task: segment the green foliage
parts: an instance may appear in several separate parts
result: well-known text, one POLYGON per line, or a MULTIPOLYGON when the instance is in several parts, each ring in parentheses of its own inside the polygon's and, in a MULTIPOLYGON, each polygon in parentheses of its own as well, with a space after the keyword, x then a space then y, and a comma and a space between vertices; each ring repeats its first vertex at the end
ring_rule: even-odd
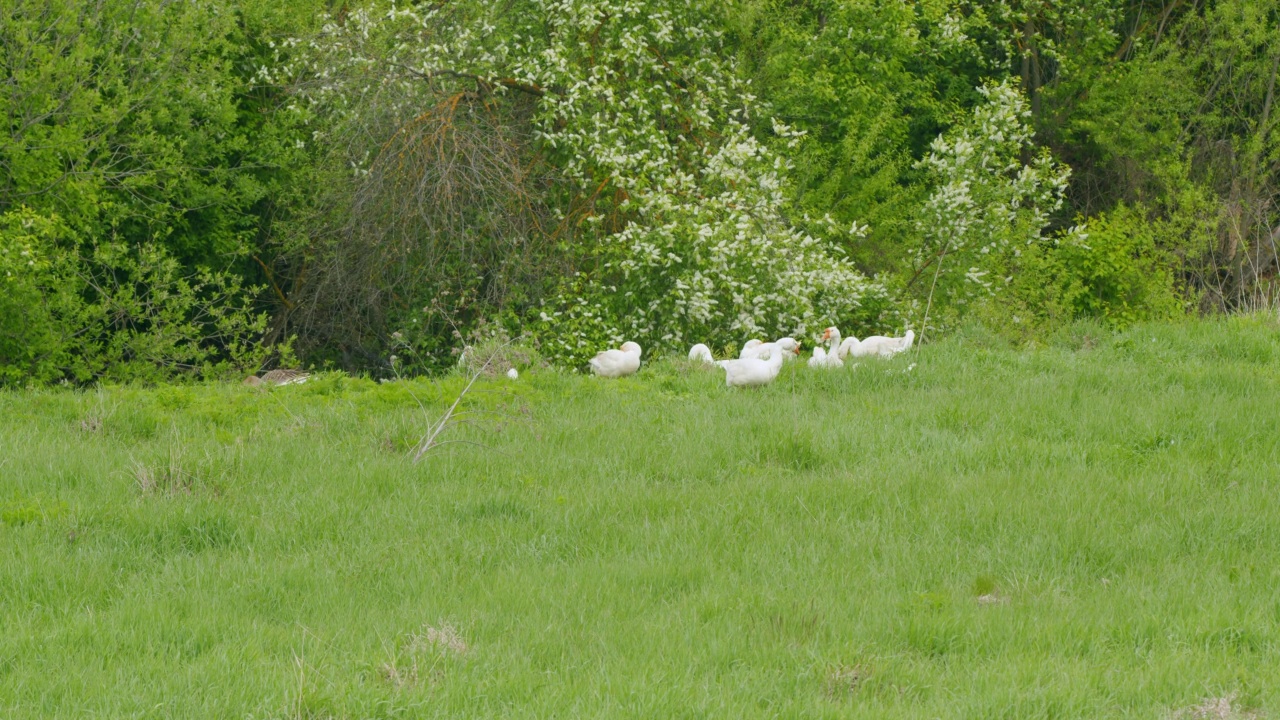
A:
POLYGON ((71 231, 86 240, 108 239, 128 244, 161 241, 185 264, 223 265, 248 248, 259 223, 250 210, 267 196, 270 174, 284 153, 245 93, 251 90, 244 73, 253 71, 253 42, 245 37, 234 3, 171 4, 158 2, 82 4, 65 0, 22 0, 1 22, 14 83, 1 101, 11 130, 0 138, 0 154, 9 159, 0 178, 7 204, 15 199, 42 214, 54 209, 71 231))
POLYGON ((1169 231, 1166 223, 1150 221, 1144 212, 1123 205, 1095 220, 1089 225, 1087 237, 1080 242, 1063 243, 1049 250, 1061 267, 1058 283, 1069 282, 1062 292, 1070 318, 1098 318, 1115 327, 1125 327, 1134 323, 1171 318, 1180 313, 1184 306, 1175 281, 1174 268, 1176 264, 1160 240, 1169 231))
POLYGON ((864 231, 839 236, 854 260, 869 273, 897 270, 913 248, 913 215, 928 190, 914 164, 961 107, 972 104, 977 97, 974 89, 992 74, 957 25, 966 17, 945 3, 899 4, 863 0, 796 3, 756 0, 738 3, 725 17, 746 73, 772 115, 806 134, 798 144, 774 134, 767 116, 756 117, 757 132, 770 140, 772 146, 792 162, 798 213, 816 219, 830 217, 841 227, 860 226, 864 231))
POLYGON ((253 309, 234 274, 202 270, 187 275, 178 261, 158 244, 148 243, 131 251, 120 243, 94 247, 77 246, 59 217, 43 217, 26 208, 0 215, 0 385, 95 380, 158 380, 186 374, 206 375, 257 367, 271 351, 250 341, 265 329, 266 315, 253 309))
POLYGON ((1136 323, 1173 318, 1185 312, 1186 304, 1172 268, 1176 263, 1160 239, 1172 233, 1164 222, 1154 222, 1138 209, 1121 206, 1071 236, 1058 237, 1029 244, 1018 253, 1005 256, 995 271, 1010 279, 999 292, 990 294, 977 305, 976 312, 985 324, 1021 341, 1043 341, 1058 329, 1080 320, 1098 320, 1104 328, 1121 329, 1136 323))
POLYGON ((1274 6, 1252 0, 1227 0, 1196 9, 1183 3, 1168 4, 1119 35, 1112 58, 1094 65, 1073 88, 1056 91, 1053 102, 1061 109, 1045 130, 1066 151, 1078 174, 1073 193, 1076 212, 1093 216, 1121 203, 1143 207, 1153 221, 1163 223, 1161 243, 1179 260, 1175 268, 1202 311, 1229 309, 1269 291, 1277 266, 1280 212, 1274 200, 1280 184, 1280 138, 1275 131, 1277 74, 1280 69, 1280 26, 1274 6))
MULTIPOLYGON (((85 381, 103 377, 164 377, 211 368, 223 360, 239 365, 258 362, 249 350, 266 328, 254 304, 258 266, 252 260, 274 215, 290 165, 301 157, 286 129, 274 121, 272 92, 253 83, 268 33, 279 30, 272 6, 237 2, 183 3, 80 3, 67 0, 20 0, 0 15, 0 46, 8 78, 0 113, 10 120, 0 135, 0 211, 6 248, 36 241, 42 258, 22 276, 8 279, 13 293, 4 300, 14 309, 0 316, 0 376, 7 382, 85 381)), ((304 11, 308 4, 291 0, 285 5, 304 11)))
POLYGON ((75 314, 78 284, 67 266, 66 256, 58 251, 55 241, 58 234, 65 231, 55 218, 46 218, 25 209, 0 214, 0 385, 14 385, 25 381, 48 382, 60 377, 59 367, 67 362, 62 333, 66 326, 59 322, 64 314, 75 314))
POLYGON ((392 4, 384 0, 212 0, 198 3, 17 0, 0 15, 0 57, 7 80, 0 104, 0 210, 6 295, 0 302, 0 383, 11 384, 190 376, 269 361, 293 337, 305 361, 388 374, 393 347, 413 347, 412 373, 444 370, 467 338, 499 326, 508 336, 536 335, 549 359, 570 366, 626 337, 663 352, 697 341, 729 346, 749 335, 806 334, 832 321, 859 335, 920 322, 929 307, 932 329, 955 327, 970 312, 1029 336, 1085 316, 1120 325, 1190 309, 1213 313, 1272 301, 1280 268, 1279 20, 1275 7, 1257 0, 1194 3, 1145 0, 928 0, 908 4, 861 0, 690 2, 599 0, 392 4), (1016 124, 988 110, 1016 105, 1016 124), (1094 239, 1079 243, 1071 225, 1086 227, 1094 239))

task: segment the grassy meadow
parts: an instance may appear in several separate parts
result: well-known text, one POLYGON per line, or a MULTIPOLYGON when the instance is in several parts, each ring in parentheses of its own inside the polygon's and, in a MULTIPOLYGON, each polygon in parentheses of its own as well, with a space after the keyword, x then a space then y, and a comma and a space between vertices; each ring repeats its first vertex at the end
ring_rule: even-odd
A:
POLYGON ((647 362, 637 377, 612 382, 543 370, 479 382, 466 403, 476 413, 445 436, 454 440, 415 465, 405 455, 466 381, 461 377, 382 384, 330 374, 272 390, 226 385, 16 391, 0 397, 0 718, 1069 718, 1274 717, 1280 700, 1280 325, 1254 317, 1136 328, 1118 335, 1081 325, 1032 349, 1012 349, 975 329, 899 358, 821 373, 792 362, 774 385, 755 391, 728 391, 720 373, 673 361, 647 362))

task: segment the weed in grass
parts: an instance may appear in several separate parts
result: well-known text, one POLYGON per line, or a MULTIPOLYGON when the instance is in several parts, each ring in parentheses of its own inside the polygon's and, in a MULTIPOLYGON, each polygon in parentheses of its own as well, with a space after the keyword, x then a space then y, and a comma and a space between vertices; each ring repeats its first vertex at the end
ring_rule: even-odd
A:
POLYGON ((384 663, 378 667, 378 677, 385 683, 397 689, 411 688, 416 687, 425 680, 429 683, 435 683, 443 679, 443 674, 437 670, 424 670, 420 669, 416 658, 412 658, 407 665, 392 661, 384 663))
POLYGON ((197 491, 206 491, 216 497, 224 493, 227 480, 224 467, 209 453, 198 460, 191 460, 186 457, 180 441, 174 441, 162 457, 148 462, 135 459, 131 460, 130 472, 140 495, 171 497, 190 494, 197 491))
POLYGON ((859 690, 869 675, 869 670, 862 665, 845 666, 841 665, 830 669, 826 674, 824 686, 825 692, 828 697, 834 699, 842 699, 852 695, 859 690))
POLYGON ((788 470, 801 472, 818 470, 826 465, 827 461, 822 452, 816 448, 811 440, 802 436, 790 435, 774 441, 764 448, 761 459, 763 463, 771 464, 788 470))
POLYGON ((987 574, 979 574, 974 581, 972 591, 979 605, 998 605, 1008 603, 1008 598, 999 591, 994 577, 987 574))
POLYGON ((65 503, 58 501, 51 501, 38 497, 22 497, 18 496, 5 501, 0 501, 0 523, 14 527, 42 523, 59 518, 66 510, 65 503))
POLYGON ((399 690, 416 687, 421 684, 436 685, 445 678, 445 662, 452 658, 467 654, 469 647, 455 626, 448 623, 440 623, 436 626, 424 625, 419 632, 410 633, 397 651, 392 653, 393 657, 378 666, 377 675, 381 681, 399 690))
POLYGON ((181 493, 189 493, 197 481, 196 477, 177 463, 171 461, 166 463, 148 464, 136 461, 132 470, 139 492, 145 495, 159 494, 170 496, 181 493))
POLYGON ((975 596, 993 595, 996 591, 996 582, 994 577, 988 574, 980 574, 974 578, 972 591, 975 596))

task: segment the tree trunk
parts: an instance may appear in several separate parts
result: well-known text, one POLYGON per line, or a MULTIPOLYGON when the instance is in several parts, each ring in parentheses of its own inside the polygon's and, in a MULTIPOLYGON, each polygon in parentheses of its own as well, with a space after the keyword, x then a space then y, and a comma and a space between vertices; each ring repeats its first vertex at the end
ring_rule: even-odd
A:
POLYGON ((1022 48, 1021 77, 1023 89, 1031 103, 1033 118, 1039 115, 1039 98, 1038 94, 1040 75, 1040 70, 1035 42, 1035 27, 1033 15, 1028 14, 1022 33, 1022 48))

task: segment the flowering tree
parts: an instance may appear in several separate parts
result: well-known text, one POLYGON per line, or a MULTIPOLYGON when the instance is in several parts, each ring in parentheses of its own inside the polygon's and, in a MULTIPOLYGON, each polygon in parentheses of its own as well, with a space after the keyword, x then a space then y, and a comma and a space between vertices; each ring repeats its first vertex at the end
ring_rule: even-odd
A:
MULTIPOLYGON (((1047 149, 1032 151, 1028 107, 1025 97, 1010 80, 980 89, 987 101, 975 108, 969 121, 936 138, 921 165, 933 178, 936 186, 920 213, 919 228, 925 241, 917 256, 917 276, 931 275, 939 289, 953 302, 962 306, 977 294, 995 293, 1008 278, 992 278, 992 271, 1004 268, 1009 256, 1017 257, 1025 247, 1042 239, 1052 213, 1061 208, 1071 169, 1056 162, 1047 149)), ((1073 241, 1083 240, 1082 230, 1074 227, 1067 235, 1073 241)))
MULTIPOLYGON (((542 234, 560 252, 565 273, 544 280, 532 325, 549 357, 574 365, 609 343, 633 338, 651 349, 675 348, 694 341, 727 344, 754 334, 808 334, 829 323, 876 311, 886 292, 834 252, 828 243, 796 229, 787 216, 786 162, 755 139, 747 126, 758 103, 722 57, 713 3, 622 0, 527 0, 511 4, 454 5, 355 12, 308 43, 292 43, 264 77, 292 79, 299 91, 298 113, 317 125, 317 139, 350 127, 367 128, 369 115, 391 116, 391 136, 445 106, 528 108, 524 114, 506 110, 504 123, 529 128, 528 166, 554 168, 538 186, 543 209, 520 232, 542 234)), ((398 147, 383 135, 343 147, 356 181, 405 156, 388 157, 386 147, 398 147)), ((437 206, 420 203, 411 212, 426 216, 437 206)), ((792 132, 780 123, 774 131, 785 138, 792 132)))

